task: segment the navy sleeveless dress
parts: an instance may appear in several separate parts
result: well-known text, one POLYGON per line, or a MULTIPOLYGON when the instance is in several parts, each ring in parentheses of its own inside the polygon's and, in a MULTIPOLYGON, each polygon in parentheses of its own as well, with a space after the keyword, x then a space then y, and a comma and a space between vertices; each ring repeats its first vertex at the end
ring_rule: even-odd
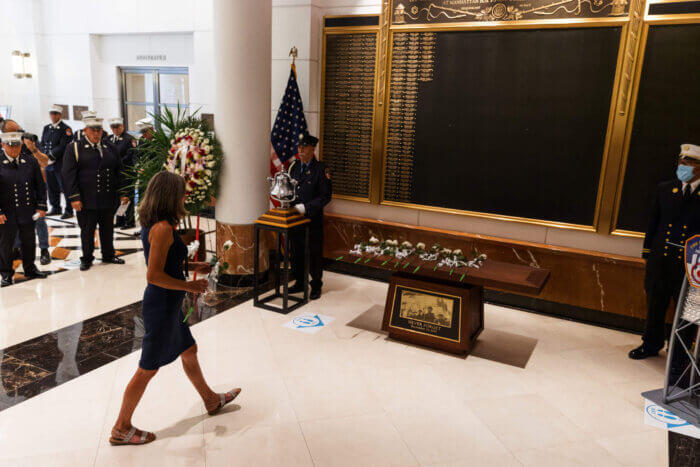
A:
MULTIPOLYGON (((139 366, 146 370, 155 370, 176 360, 180 354, 196 343, 190 331, 188 324, 183 322, 184 318, 182 306, 185 295, 185 291, 169 290, 148 283, 144 294, 142 308, 145 330, 139 366)), ((173 230, 173 243, 170 247, 167 256, 164 271, 173 278, 184 280, 183 264, 187 255, 187 248, 178 234, 173 230)), ((147 265, 150 249, 149 235, 151 227, 141 229, 141 238, 147 265)))

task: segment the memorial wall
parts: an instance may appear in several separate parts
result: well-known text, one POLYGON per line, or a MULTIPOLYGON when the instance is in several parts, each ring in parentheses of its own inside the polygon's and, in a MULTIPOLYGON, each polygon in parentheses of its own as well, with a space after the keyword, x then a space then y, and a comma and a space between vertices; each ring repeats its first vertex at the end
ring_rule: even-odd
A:
MULTIPOLYGON (((384 0, 381 15, 325 17, 324 31, 320 157, 333 168, 335 198, 437 213, 444 213, 615 236, 642 237, 655 186, 661 181, 673 178, 680 143, 700 140, 700 113, 694 110, 700 100, 700 3, 696 1, 581 0, 539 1, 384 0)), ((544 296, 556 303, 639 319, 643 304, 605 303, 605 291, 599 290, 600 268, 604 263, 609 277, 644 267, 640 259, 619 257, 611 263, 608 255, 578 250, 574 255, 589 255, 588 272, 570 269, 576 260, 562 261, 562 248, 538 245, 558 258, 544 296), (567 297, 549 288, 567 278, 589 285, 567 297)), ((327 226, 339 232, 335 243, 351 240, 348 216, 330 216, 327 226)), ((636 271, 632 280, 616 284, 625 296, 643 296, 641 277, 636 271)), ((383 222, 357 218, 356 224, 382 229, 383 222)), ((445 225, 446 238, 454 238, 454 233, 445 225)))

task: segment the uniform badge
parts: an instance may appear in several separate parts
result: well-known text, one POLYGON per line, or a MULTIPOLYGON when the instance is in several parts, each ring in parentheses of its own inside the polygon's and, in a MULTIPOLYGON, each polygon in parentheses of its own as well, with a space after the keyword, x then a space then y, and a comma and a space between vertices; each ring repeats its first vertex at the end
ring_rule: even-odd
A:
POLYGON ((69 136, 73 135, 72 134, 72 130, 69 128, 66 129, 66 134, 69 136))
POLYGON ((672 193, 678 193, 679 191, 679 189, 677 188, 673 188, 672 193))
POLYGON ((696 288, 700 288, 700 235, 695 235, 686 241, 685 248, 685 261, 687 277, 690 284, 696 288))
POLYGON ((331 169, 327 168, 325 170, 325 175, 328 180, 332 179, 331 178, 330 170, 331 169))

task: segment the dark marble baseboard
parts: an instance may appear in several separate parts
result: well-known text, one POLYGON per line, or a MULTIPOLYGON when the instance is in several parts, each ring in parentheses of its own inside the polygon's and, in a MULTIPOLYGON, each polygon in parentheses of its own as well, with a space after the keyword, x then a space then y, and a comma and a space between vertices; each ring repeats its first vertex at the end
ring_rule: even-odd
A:
MULTIPOLYGON (((537 313, 575 321, 629 332, 640 333, 644 330, 645 321, 637 318, 594 310, 535 298, 523 295, 519 295, 492 290, 485 290, 485 300, 490 303, 520 309, 524 311, 537 313)), ((346 263, 339 261, 326 260, 324 266, 326 270, 384 282, 389 282, 392 272, 371 267, 346 263)))

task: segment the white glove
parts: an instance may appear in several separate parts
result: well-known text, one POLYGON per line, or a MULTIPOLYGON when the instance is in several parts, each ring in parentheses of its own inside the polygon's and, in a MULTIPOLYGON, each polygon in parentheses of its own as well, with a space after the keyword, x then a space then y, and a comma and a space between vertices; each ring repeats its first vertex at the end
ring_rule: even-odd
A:
POLYGON ((305 208, 304 204, 300 204, 302 203, 295 205, 294 207, 300 214, 304 215, 306 211, 305 208))
POLYGON ((190 257, 194 257, 194 254, 199 250, 200 242, 196 240, 194 240, 188 245, 187 246, 188 252, 188 256, 190 257))

